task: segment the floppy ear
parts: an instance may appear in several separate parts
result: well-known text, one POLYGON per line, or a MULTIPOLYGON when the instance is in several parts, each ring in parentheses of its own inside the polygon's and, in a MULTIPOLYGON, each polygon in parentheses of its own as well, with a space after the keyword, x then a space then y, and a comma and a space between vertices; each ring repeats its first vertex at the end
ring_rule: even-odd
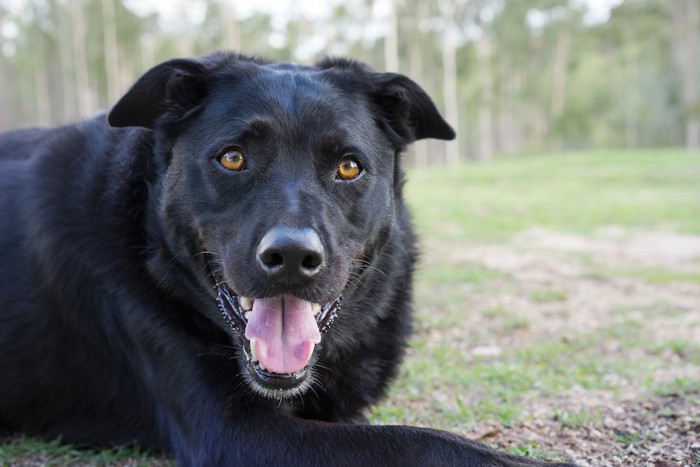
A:
POLYGON ((455 138, 456 133, 440 114, 432 100, 421 87, 404 75, 393 73, 378 73, 374 86, 371 92, 371 97, 381 110, 390 130, 399 137, 402 143, 407 144, 419 139, 432 138, 450 140, 455 138))
POLYGON ((196 107, 199 101, 206 95, 207 91, 204 81, 205 67, 200 62, 190 59, 174 59, 156 66, 144 74, 114 106, 108 114, 108 123, 113 127, 139 126, 152 129, 159 117, 167 113, 174 116, 178 115, 182 116, 196 107))

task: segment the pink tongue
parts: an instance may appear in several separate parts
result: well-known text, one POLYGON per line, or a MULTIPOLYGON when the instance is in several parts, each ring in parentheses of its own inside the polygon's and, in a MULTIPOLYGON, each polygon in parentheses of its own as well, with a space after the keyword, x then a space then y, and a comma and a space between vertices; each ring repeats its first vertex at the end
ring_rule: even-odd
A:
POLYGON ((268 371, 281 374, 298 372, 307 365, 313 351, 313 345, 319 343, 321 339, 320 333, 311 307, 311 303, 291 296, 284 296, 254 300, 252 312, 245 331, 245 337, 251 341, 255 340, 256 351, 259 361, 268 371))

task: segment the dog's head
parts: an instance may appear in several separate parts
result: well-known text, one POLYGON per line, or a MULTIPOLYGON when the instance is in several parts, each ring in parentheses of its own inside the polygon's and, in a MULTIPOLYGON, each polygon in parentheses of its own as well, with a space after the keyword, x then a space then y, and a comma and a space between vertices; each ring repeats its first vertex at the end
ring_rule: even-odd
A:
POLYGON ((234 54, 219 53, 195 60, 176 59, 150 69, 113 108, 107 119, 113 127, 140 126, 155 130, 163 176, 157 180, 157 209, 171 261, 184 266, 178 275, 200 309, 214 321, 236 331, 243 343, 241 356, 251 387, 270 397, 288 397, 308 389, 314 350, 342 306, 369 270, 394 230, 401 201, 402 176, 397 157, 407 144, 421 138, 451 139, 455 135, 423 90, 403 75, 376 72, 364 65, 344 59, 327 59, 314 66, 269 63, 234 54), (221 315, 210 312, 217 301, 221 315))

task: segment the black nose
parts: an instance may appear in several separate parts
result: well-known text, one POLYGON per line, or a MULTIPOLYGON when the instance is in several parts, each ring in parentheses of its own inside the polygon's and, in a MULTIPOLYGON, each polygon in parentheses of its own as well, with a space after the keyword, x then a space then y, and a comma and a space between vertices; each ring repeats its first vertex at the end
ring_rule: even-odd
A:
POLYGON ((313 278, 323 267, 325 255, 323 245, 319 236, 312 228, 295 228, 283 226, 277 226, 268 231, 261 240, 257 249, 257 262, 262 271, 272 280, 288 283, 299 283, 313 278))

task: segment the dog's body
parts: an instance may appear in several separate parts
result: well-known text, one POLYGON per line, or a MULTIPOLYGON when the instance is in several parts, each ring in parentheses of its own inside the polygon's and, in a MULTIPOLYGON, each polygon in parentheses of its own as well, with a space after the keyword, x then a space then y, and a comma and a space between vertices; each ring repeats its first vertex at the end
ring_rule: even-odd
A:
POLYGON ((136 443, 173 451, 181 465, 534 465, 538 462, 498 453, 448 433, 419 428, 368 426, 362 412, 379 398, 396 372, 411 326, 411 276, 415 259, 414 238, 401 194, 402 178, 398 155, 414 139, 429 137, 449 139, 455 136, 424 92, 402 75, 382 74, 346 60, 327 60, 314 67, 266 63, 242 56, 220 53, 197 60, 172 60, 149 71, 112 110, 107 121, 104 116, 73 126, 10 132, 0 139, 0 430, 26 432, 80 444, 136 443))

